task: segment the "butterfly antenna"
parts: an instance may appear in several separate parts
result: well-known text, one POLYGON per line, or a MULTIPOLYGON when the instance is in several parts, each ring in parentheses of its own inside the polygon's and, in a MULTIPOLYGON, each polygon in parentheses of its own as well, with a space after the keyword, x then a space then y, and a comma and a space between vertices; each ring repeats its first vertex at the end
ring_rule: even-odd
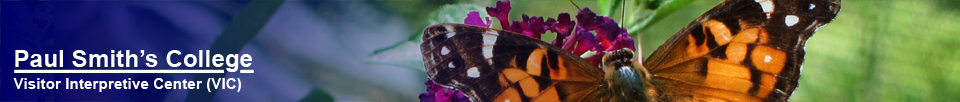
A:
POLYGON ((578 10, 583 9, 581 8, 574 2, 572 1, 574 0, 568 0, 569 2, 575 6, 578 10))

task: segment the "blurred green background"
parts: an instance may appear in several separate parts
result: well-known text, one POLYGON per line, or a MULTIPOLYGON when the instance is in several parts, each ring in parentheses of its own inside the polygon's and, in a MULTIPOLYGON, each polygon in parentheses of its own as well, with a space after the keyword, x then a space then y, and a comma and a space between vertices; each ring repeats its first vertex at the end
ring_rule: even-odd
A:
MULTIPOLYGON (((960 1, 955 0, 945 1, 911 0, 846 0, 842 3, 842 10, 833 22, 821 28, 814 36, 809 39, 799 87, 791 101, 908 101, 960 101, 960 73, 960 34, 960 1)), ((645 57, 671 36, 707 10, 722 1, 708 0, 710 1, 696 1, 684 6, 648 28, 640 31, 642 47, 645 57)), ((392 2, 376 1, 370 2, 383 10, 401 16, 408 21, 409 29, 421 29, 426 26, 427 14, 445 4, 469 3, 484 6, 493 6, 495 1, 479 1, 464 0, 460 1, 418 1, 392 2)), ((565 12, 575 15, 577 10, 570 1, 562 0, 553 1, 512 1, 511 20, 519 20, 521 13, 533 16, 556 17, 557 13, 565 12)), ((573 1, 580 7, 598 8, 596 1, 573 1)), ((419 30, 412 30, 411 34, 419 33, 419 30)), ((619 14, 611 18, 619 19, 619 14)))

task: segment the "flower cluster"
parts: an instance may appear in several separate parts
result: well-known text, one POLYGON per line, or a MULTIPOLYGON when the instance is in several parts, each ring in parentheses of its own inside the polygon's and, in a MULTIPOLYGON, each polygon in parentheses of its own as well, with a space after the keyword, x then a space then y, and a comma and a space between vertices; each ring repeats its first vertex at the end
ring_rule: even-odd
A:
MULTIPOLYGON (((600 16, 587 8, 581 9, 575 17, 576 21, 572 21, 570 15, 566 13, 561 13, 555 18, 547 18, 546 20, 542 17, 535 16, 531 17, 525 14, 522 15, 522 21, 510 21, 508 18, 511 7, 509 1, 498 1, 495 7, 486 7, 488 15, 499 20, 502 29, 513 32, 517 32, 536 39, 541 39, 541 35, 548 31, 558 34, 552 44, 577 55, 582 55, 588 52, 602 52, 628 48, 632 50, 636 50, 633 40, 625 29, 620 27, 612 18, 600 16)), ((420 95, 421 102, 431 102, 435 100, 448 99, 451 101, 464 101, 465 97, 458 91, 451 89, 442 92, 443 88, 431 81, 427 81, 428 92, 420 95), (447 93, 456 93, 454 96, 447 93)), ((490 27, 491 23, 484 23, 484 19, 489 22, 491 18, 481 18, 478 12, 474 11, 469 13, 464 23, 479 26, 490 27)), ((605 53, 597 53, 584 58, 589 61, 595 66, 599 66, 605 53)))
MULTIPOLYGON (((570 15, 566 13, 560 13, 556 18, 547 18, 545 21, 543 17, 535 16, 531 17, 525 14, 522 15, 522 21, 510 21, 508 18, 511 7, 509 1, 500 1, 496 3, 496 7, 488 7, 486 10, 489 15, 498 19, 504 30, 520 33, 537 39, 541 39, 541 35, 549 31, 557 34, 556 39, 551 43, 565 50, 570 51, 577 55, 581 55, 589 51, 598 52, 609 51, 627 48, 635 50, 634 42, 625 29, 619 26, 617 22, 608 17, 599 16, 588 8, 581 9, 576 16, 577 22, 571 21, 570 15)), ((466 25, 467 24, 489 27, 490 24, 483 23, 483 19, 480 18, 478 12, 471 12, 465 20, 466 25)), ((599 64, 604 53, 597 53, 597 54, 585 57, 595 65, 599 64)))

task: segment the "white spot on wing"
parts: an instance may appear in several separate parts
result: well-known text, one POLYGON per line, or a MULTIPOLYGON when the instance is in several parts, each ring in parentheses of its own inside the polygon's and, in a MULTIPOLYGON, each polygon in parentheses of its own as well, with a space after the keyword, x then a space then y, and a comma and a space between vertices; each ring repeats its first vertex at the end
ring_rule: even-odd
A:
POLYGON ((484 33, 489 34, 490 34, 494 35, 499 36, 499 33, 497 31, 491 30, 489 30, 484 33))
POLYGON ((441 50, 441 55, 446 55, 451 51, 446 47, 442 47, 441 50))
POLYGON ((772 1, 764 0, 762 1, 757 2, 761 5, 763 11, 766 12, 772 12, 774 9, 775 8, 772 1))
POLYGON ((770 15, 775 8, 773 2, 774 1, 766 0, 757 0, 754 2, 756 2, 760 4, 762 9, 766 14, 767 19, 771 18, 770 17, 770 15))
POLYGON ((455 32, 455 29, 452 28, 455 28, 450 25, 444 25, 445 29, 450 32, 455 32))
POLYGON ((769 63, 772 59, 772 57, 768 55, 764 57, 764 61, 765 63, 769 63))
POLYGON ((453 62, 449 62, 451 63, 448 63, 448 67, 451 68, 456 68, 456 67, 453 62))
POLYGON ((451 38, 455 35, 457 34, 454 32, 449 32, 451 33, 447 33, 446 36, 447 38, 451 38))
POLYGON ((808 9, 809 10, 811 10, 815 8, 817 6, 815 4, 811 3, 808 9))
POLYGON ((497 35, 487 34, 483 34, 483 45, 494 45, 496 43, 497 39, 497 35))
POLYGON ((797 16, 793 15, 787 15, 784 20, 784 23, 789 27, 795 25, 797 22, 798 24, 799 18, 797 16))
POLYGON ((492 49, 493 51, 493 46, 496 42, 497 41, 498 33, 495 32, 497 31, 491 31, 493 30, 485 32, 482 36, 483 36, 482 53, 484 57, 485 58, 489 59, 490 58, 493 56, 492 49))
POLYGON ((480 77, 480 73, 477 68, 478 67, 470 67, 472 68, 468 69, 467 74, 467 76, 472 78, 476 78, 480 77))
POLYGON ((493 46, 484 46, 483 48, 482 46, 482 51, 484 58, 488 59, 492 57, 493 56, 492 52, 493 48, 493 46))
POLYGON ((456 35, 454 27, 453 27, 450 25, 444 25, 445 28, 449 33, 446 34, 447 38, 450 38, 454 36, 455 35, 456 35))

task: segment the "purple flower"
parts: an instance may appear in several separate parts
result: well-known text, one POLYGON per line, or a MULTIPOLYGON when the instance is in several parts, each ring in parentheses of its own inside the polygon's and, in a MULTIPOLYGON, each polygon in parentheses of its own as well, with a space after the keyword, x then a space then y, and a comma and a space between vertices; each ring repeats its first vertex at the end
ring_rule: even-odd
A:
POLYGON ((419 96, 421 102, 470 102, 470 99, 463 94, 462 92, 452 89, 448 89, 442 86, 435 83, 431 80, 428 80, 428 81, 424 83, 427 87, 427 92, 425 93, 421 93, 419 96))
MULTIPOLYGON (((522 33, 525 27, 527 26, 526 23, 522 23, 521 21, 512 21, 512 24, 510 26, 506 26, 502 29, 513 32, 518 32, 522 33)), ((526 35, 529 36, 533 36, 531 35, 526 35)))
MULTIPOLYGON (((597 26, 596 30, 598 38, 598 40, 604 41, 608 41, 613 40, 620 34, 626 30, 622 28, 616 23, 616 22, 608 17, 603 17, 602 22, 600 22, 597 26)), ((604 45, 608 45, 611 42, 604 42, 604 45)))
POLYGON ((471 11, 468 15, 467 18, 465 18, 464 22, 465 24, 481 26, 486 27, 491 27, 489 26, 493 23, 488 22, 490 21, 490 18, 489 17, 485 17, 485 20, 480 18, 479 12, 475 11, 471 11), (484 21, 489 21, 485 23, 484 21))
POLYGON ((493 17, 497 18, 500 22, 502 27, 506 30, 508 30, 506 28, 510 26, 509 23, 508 16, 509 18, 509 12, 511 8, 510 3, 509 1, 499 1, 496 3, 496 7, 487 7, 486 9, 488 14, 493 17))
POLYGON ((565 49, 566 50, 571 51, 576 55, 581 55, 586 52, 591 50, 596 51, 598 47, 599 49, 598 43, 594 35, 590 32, 586 30, 580 29, 578 29, 576 33, 575 33, 566 39, 570 41, 571 42, 566 42, 561 48, 565 49))
POLYGON ((553 44, 556 46, 562 46, 566 37, 570 36, 570 32, 574 29, 575 24, 576 23, 571 20, 570 19, 570 15, 566 13, 561 13, 558 15, 558 19, 548 18, 546 22, 545 21, 545 25, 548 25, 548 29, 552 32, 557 33, 557 37, 554 41, 553 44))
POLYGON ((606 47, 605 51, 609 51, 616 50, 624 48, 628 48, 632 50, 636 50, 634 40, 628 36, 630 35, 625 32, 621 33, 623 34, 618 34, 618 36, 614 39, 617 39, 613 41, 611 46, 606 47))
POLYGON ((576 16, 577 20, 578 20, 577 23, 582 27, 587 30, 592 30, 596 29, 599 25, 599 22, 603 22, 603 17, 601 16, 597 16, 596 13, 593 12, 587 8, 583 8, 585 9, 581 9, 576 16))
POLYGON ((538 39, 540 39, 541 35, 545 33, 550 26, 546 25, 545 25, 543 17, 533 16, 535 17, 529 17, 528 15, 524 14, 522 15, 523 19, 524 20, 520 23, 522 27, 523 28, 518 29, 514 29, 514 31, 519 32, 520 32, 525 35, 538 39))
POLYGON ((567 13, 562 13, 558 14, 558 17, 556 25, 553 25, 553 29, 551 29, 556 31, 554 32, 560 33, 564 33, 569 34, 569 33, 574 27, 576 23, 570 19, 570 15, 567 13))

